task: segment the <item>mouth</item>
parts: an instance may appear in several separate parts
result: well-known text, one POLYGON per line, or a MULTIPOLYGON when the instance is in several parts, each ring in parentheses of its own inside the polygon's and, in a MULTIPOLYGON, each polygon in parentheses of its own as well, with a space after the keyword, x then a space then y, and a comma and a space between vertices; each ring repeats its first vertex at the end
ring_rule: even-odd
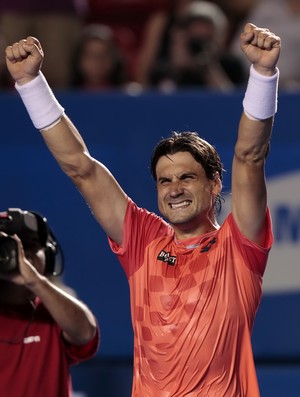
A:
POLYGON ((168 204, 171 209, 183 209, 188 207, 191 203, 191 201, 187 200, 177 203, 170 203, 168 204))

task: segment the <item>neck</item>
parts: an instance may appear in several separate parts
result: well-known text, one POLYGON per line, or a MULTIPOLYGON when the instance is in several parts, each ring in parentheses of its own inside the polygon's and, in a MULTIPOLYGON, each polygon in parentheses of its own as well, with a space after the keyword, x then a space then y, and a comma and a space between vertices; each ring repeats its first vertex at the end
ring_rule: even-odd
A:
POLYGON ((196 227, 190 226, 192 225, 180 224, 172 225, 175 233, 175 238, 178 240, 183 240, 201 236, 208 233, 218 230, 220 226, 219 225, 216 221, 215 218, 213 222, 209 222, 205 224, 196 225, 196 227))

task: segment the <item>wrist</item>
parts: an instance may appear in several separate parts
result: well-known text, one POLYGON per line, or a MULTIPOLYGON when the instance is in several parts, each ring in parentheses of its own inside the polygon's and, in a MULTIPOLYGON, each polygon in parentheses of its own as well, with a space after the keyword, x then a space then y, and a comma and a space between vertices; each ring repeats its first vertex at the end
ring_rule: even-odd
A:
POLYGON ((279 71, 277 67, 272 75, 267 75, 259 73, 254 67, 255 66, 251 65, 250 70, 250 74, 247 87, 244 98, 243 103, 244 110, 248 118, 256 120, 265 120, 275 115, 277 111, 278 87, 279 75, 279 71))
POLYGON ((32 76, 24 77, 16 80, 15 83, 18 87, 21 86, 23 86, 29 83, 33 80, 38 76, 38 74, 34 76, 32 76))
POLYGON ((276 67, 269 69, 271 68, 262 67, 257 64, 253 64, 252 67, 254 71, 263 76, 269 77, 274 75, 277 73, 277 69, 276 67))
POLYGON ((38 293, 44 286, 47 282, 47 280, 45 276, 41 274, 36 271, 35 275, 31 277, 31 279, 26 281, 24 285, 29 289, 36 295, 38 295, 38 293))
POLYGON ((20 83, 20 81, 16 82, 15 87, 19 94, 35 127, 40 130, 44 129, 56 123, 61 118, 64 113, 64 108, 59 104, 42 73, 40 71, 37 76, 31 80, 23 84, 20 83))

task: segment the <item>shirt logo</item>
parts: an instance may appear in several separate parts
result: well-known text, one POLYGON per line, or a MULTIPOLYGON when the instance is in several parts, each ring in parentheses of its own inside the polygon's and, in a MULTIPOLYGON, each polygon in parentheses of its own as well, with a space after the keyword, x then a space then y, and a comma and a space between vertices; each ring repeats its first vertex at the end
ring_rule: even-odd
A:
POLYGON ((167 252, 163 250, 159 253, 157 259, 166 263, 169 265, 174 266, 176 262, 176 256, 172 256, 170 253, 171 252, 167 252))
POLYGON ((25 337, 23 341, 24 344, 27 344, 40 342, 40 336, 28 336, 30 337, 25 337))
POLYGON ((213 239, 209 241, 207 245, 202 248, 200 252, 202 253, 203 252, 208 252, 213 244, 215 244, 217 239, 215 238, 213 238, 213 239))

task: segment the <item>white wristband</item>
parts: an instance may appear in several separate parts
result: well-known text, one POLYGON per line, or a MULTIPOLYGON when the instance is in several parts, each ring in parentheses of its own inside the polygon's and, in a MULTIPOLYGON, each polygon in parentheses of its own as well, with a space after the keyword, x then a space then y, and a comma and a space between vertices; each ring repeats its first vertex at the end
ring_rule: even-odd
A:
POLYGON ((64 109, 58 102, 48 84, 43 74, 39 72, 38 76, 30 82, 23 85, 18 85, 16 82, 15 87, 19 94, 35 127, 40 130, 44 129, 56 123, 61 118, 64 113, 64 109))
POLYGON ((257 120, 264 120, 274 116, 277 111, 278 90, 279 72, 278 68, 276 68, 276 73, 272 76, 265 76, 259 73, 254 69, 253 65, 251 65, 250 70, 250 74, 247 87, 244 98, 243 103, 244 110, 246 114, 250 119, 257 120))

